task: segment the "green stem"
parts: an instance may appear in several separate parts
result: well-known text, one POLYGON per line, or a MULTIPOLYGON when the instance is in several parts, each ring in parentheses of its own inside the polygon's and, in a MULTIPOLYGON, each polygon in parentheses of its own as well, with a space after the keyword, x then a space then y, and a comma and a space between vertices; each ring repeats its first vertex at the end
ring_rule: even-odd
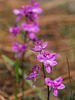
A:
POLYGON ((67 56, 66 56, 68 68, 69 79, 70 91, 72 99, 73 100, 73 96, 71 87, 71 83, 70 72, 69 64, 67 56))
POLYGON ((16 62, 16 89, 15 100, 18 100, 17 96, 19 85, 19 57, 18 59, 19 47, 18 49, 16 62))

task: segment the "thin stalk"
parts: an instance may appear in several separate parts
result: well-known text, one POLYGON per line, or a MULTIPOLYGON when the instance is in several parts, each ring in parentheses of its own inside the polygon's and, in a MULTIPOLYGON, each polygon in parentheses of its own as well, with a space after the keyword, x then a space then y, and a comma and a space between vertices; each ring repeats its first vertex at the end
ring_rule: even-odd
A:
MULTIPOLYGON (((47 86, 48 90, 48 95, 47 100, 49 100, 50 95, 49 86, 47 86)), ((44 69, 44 64, 43 67, 44 79, 46 78, 45 70, 44 69)))
POLYGON ((72 41, 72 33, 71 32, 72 28, 70 28, 70 38, 72 51, 73 55, 74 63, 75 65, 75 58, 74 47, 72 41))
POLYGON ((19 85, 19 59, 18 55, 19 51, 19 47, 18 49, 16 62, 16 89, 15 100, 18 100, 17 96, 19 85))
POLYGON ((67 57, 66 56, 68 68, 69 79, 70 91, 70 92, 72 99, 73 100, 73 96, 71 86, 71 82, 70 73, 69 62, 67 57))

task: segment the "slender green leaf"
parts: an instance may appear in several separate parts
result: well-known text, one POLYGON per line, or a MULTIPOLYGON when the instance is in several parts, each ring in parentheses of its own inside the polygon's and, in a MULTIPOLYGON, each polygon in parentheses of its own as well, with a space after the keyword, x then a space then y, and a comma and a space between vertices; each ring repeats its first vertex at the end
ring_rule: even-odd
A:
POLYGON ((72 41, 72 32, 71 34, 72 30, 72 26, 70 29, 70 38, 72 51, 73 55, 74 63, 75 65, 75 56, 74 47, 72 41))
POLYGON ((69 80, 69 82, 70 88, 69 88, 72 99, 73 100, 73 96, 71 86, 71 80, 70 75, 70 71, 68 59, 66 56, 68 68, 69 80))
POLYGON ((15 100, 18 100, 17 96, 18 92, 19 84, 19 56, 18 58, 19 51, 19 47, 18 49, 16 61, 16 87, 17 85, 16 89, 15 100))

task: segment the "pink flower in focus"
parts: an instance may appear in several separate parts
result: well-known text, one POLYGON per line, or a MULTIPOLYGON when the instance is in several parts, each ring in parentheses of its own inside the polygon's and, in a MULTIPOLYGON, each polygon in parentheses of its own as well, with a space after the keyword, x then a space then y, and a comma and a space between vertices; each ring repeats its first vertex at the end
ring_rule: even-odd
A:
POLYGON ((53 81, 49 78, 45 78, 46 85, 48 86, 52 86, 52 90, 55 97, 59 96, 58 95, 58 93, 57 89, 64 89, 65 87, 64 83, 63 85, 62 83, 62 79, 63 81, 62 77, 60 77, 58 78, 53 81))
POLYGON ((50 54, 50 51, 46 51, 42 52, 43 54, 38 53, 37 55, 37 59, 39 62, 43 62, 44 66, 45 65, 47 73, 50 73, 52 69, 51 65, 52 66, 55 66, 57 63, 56 59, 55 61, 56 57, 56 53, 52 54, 50 54))

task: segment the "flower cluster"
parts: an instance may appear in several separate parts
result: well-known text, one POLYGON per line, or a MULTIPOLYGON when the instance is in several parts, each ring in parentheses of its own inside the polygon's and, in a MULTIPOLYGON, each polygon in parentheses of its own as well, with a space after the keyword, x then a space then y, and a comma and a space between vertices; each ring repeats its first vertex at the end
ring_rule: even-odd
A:
POLYGON ((37 40, 37 45, 35 45, 33 49, 30 49, 36 52, 38 52, 37 56, 36 57, 39 62, 43 62, 44 65, 46 69, 47 73, 50 73, 52 69, 51 65, 52 66, 55 66, 57 63, 56 59, 55 61, 56 57, 56 53, 52 54, 50 54, 50 51, 44 51, 44 49, 46 49, 48 45, 48 42, 45 42, 41 47, 42 41, 43 40, 39 40, 38 42, 37 40))
MULTIPOLYGON (((47 49, 48 43, 49 42, 46 42, 42 44, 42 40, 37 38, 35 34, 36 33, 40 30, 39 27, 38 21, 37 23, 35 20, 38 19, 38 14, 42 13, 42 9, 40 8, 39 7, 39 3, 34 2, 36 1, 32 1, 31 0, 30 5, 25 5, 21 6, 19 10, 18 9, 14 9, 13 12, 16 16, 17 14, 17 18, 16 18, 14 27, 11 27, 9 30, 9 31, 12 35, 9 37, 12 38, 18 35, 19 33, 20 35, 21 29, 20 31, 20 26, 18 26, 18 20, 19 22, 22 16, 25 17, 26 21, 21 23, 22 30, 23 30, 29 39, 30 40, 32 40, 35 44, 34 48, 32 49, 31 50, 38 53, 36 57, 36 58, 40 63, 41 61, 43 65, 44 75, 45 82, 48 87, 51 86, 52 88, 53 93, 56 98, 58 96, 58 92, 57 89, 64 89, 65 87, 66 86, 62 84, 62 78, 60 77, 56 79, 53 81, 50 79, 46 77, 44 68, 44 66, 48 74, 50 74, 52 70, 52 66, 53 66, 57 65, 56 56, 57 56, 56 53, 51 54, 51 52, 49 51, 45 51, 46 47, 47 49)), ((18 43, 14 42, 13 43, 13 50, 15 53, 19 52, 18 55, 19 58, 22 54, 22 52, 26 50, 27 44, 28 43, 25 43, 22 45, 18 43)), ((31 86, 35 87, 36 78, 39 73, 39 69, 43 67, 41 67, 36 65, 34 67, 33 65, 32 71, 33 71, 29 76, 24 79, 29 80, 35 79, 34 80, 33 85, 31 86)), ((17 54, 15 54, 15 59, 17 56, 17 54)))
MULTIPOLYGON (((48 74, 51 72, 52 68, 52 66, 53 66, 57 65, 57 61, 55 60, 56 58, 56 53, 51 54, 50 51, 44 51, 44 49, 46 49, 48 45, 48 42, 45 42, 42 46, 41 43, 42 45, 42 40, 38 40, 37 42, 36 40, 36 44, 33 49, 30 49, 34 51, 34 52, 38 52, 37 57, 36 55, 36 59, 40 62, 42 62, 45 67, 48 74)), ((65 85, 61 84, 62 80, 62 78, 60 77, 56 79, 53 81, 45 76, 45 81, 47 86, 52 86, 52 90, 55 97, 59 96, 58 95, 58 93, 57 89, 64 89, 65 87, 65 85)), ((32 73, 25 79, 28 80, 35 78, 36 77, 36 74, 32 74, 32 73), (34 77, 34 76, 35 76, 35 77, 34 77)), ((34 80, 34 83, 33 84, 36 82, 34 80)), ((34 73, 35 73, 35 72, 34 71, 34 73)), ((36 80, 37 79, 35 79, 35 80, 36 80)), ((33 87, 34 87, 35 86, 33 86, 33 87)))
MULTIPOLYGON (((39 7, 39 3, 34 2, 36 1, 32 1, 31 0, 30 5, 23 5, 19 8, 21 9, 14 9, 13 12, 17 17, 15 21, 15 23, 14 27, 9 28, 9 31, 12 35, 9 37, 12 38, 16 36, 21 33, 20 25, 19 27, 18 24, 18 20, 19 22, 22 16, 25 17, 26 21, 25 19, 25 22, 22 22, 21 25, 23 32, 24 30, 26 34, 28 37, 30 41, 31 39, 34 43, 37 39, 37 38, 35 34, 37 32, 40 30, 39 27, 38 21, 37 23, 35 20, 38 19, 38 14, 42 13, 42 9, 40 8, 39 7)), ((21 50, 21 53, 19 49, 19 58, 21 55, 23 50, 21 50)), ((18 51, 13 50, 16 52, 18 51)), ((16 44, 15 46, 17 46, 16 44)))

